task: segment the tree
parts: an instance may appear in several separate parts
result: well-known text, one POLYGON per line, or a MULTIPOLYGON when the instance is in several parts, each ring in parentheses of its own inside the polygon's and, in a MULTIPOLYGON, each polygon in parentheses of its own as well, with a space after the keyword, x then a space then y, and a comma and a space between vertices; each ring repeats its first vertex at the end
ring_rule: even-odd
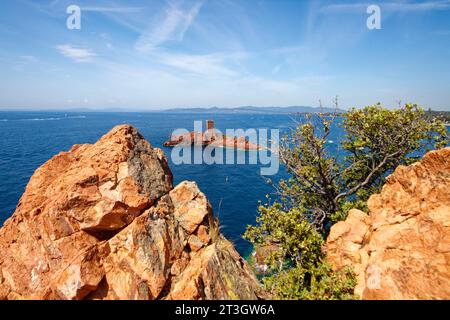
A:
POLYGON ((379 191, 388 175, 399 165, 406 165, 417 160, 428 149, 445 147, 448 143, 447 129, 440 119, 427 117, 423 109, 415 105, 406 105, 402 108, 394 110, 385 109, 378 104, 360 109, 353 109, 342 115, 325 116, 320 114, 311 114, 306 117, 305 123, 299 125, 290 136, 284 137, 280 147, 280 158, 291 176, 289 180, 281 180, 276 188, 278 199, 273 203, 269 203, 260 206, 256 226, 249 226, 244 236, 256 246, 267 244, 275 244, 278 249, 270 254, 266 263, 276 273, 265 280, 266 285, 277 297, 290 298, 280 288, 303 286, 291 297, 295 298, 304 297, 319 287, 329 293, 323 298, 341 296, 335 290, 349 290, 347 285, 328 287, 330 283, 324 280, 332 278, 341 279, 343 284, 351 283, 348 270, 341 275, 331 275, 331 270, 326 263, 322 247, 332 225, 338 221, 345 219, 349 209, 353 208, 366 209, 366 202, 370 195, 379 191), (340 144, 341 149, 338 155, 331 155, 327 145, 332 128, 336 123, 344 129, 346 136, 340 144), (322 279, 324 282, 309 282, 303 279, 322 279), (322 276, 317 277, 319 270, 322 276))

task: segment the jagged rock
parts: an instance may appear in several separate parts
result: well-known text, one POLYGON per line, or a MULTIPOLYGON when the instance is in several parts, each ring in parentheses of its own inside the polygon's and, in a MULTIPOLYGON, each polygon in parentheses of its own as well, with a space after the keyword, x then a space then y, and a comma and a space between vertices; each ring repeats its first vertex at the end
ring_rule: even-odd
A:
POLYGON ((60 153, 39 168, 31 178, 15 212, 0 231, 0 299, 227 299, 231 298, 256 299, 260 289, 257 281, 245 262, 226 239, 219 232, 208 201, 194 182, 184 182, 172 189, 172 176, 163 152, 153 147, 131 126, 123 125, 115 128, 93 145, 76 145, 68 152, 60 153))
POLYGON ((346 221, 340 222, 333 226, 327 241, 326 249, 328 258, 336 269, 348 266, 352 266, 359 280, 354 292, 363 299, 450 299, 450 147, 440 150, 427 153, 421 161, 409 166, 399 166, 388 179, 380 194, 372 196, 368 202, 369 214, 356 210, 351 210, 346 221))

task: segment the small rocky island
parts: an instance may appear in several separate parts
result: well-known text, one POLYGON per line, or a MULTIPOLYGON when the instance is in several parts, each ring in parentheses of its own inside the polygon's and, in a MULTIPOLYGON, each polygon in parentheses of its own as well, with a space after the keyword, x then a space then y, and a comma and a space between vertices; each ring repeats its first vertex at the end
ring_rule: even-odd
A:
POLYGON ((63 152, 55 156, 37 170, 31 178, 15 212, 0 231, 0 299, 188 299, 257 299, 261 292, 258 282, 247 263, 237 252, 233 246, 220 232, 209 202, 194 182, 183 182, 174 188, 172 184, 172 175, 163 152, 153 147, 131 126, 123 125, 114 128, 93 145, 74 145, 69 152, 63 152))
POLYGON ((170 147, 179 146, 193 145, 200 146, 211 146, 225 148, 229 148, 249 151, 252 150, 256 151, 264 149, 263 147, 257 144, 253 143, 249 141, 245 137, 241 137, 227 136, 220 133, 215 129, 214 125, 214 121, 208 119, 207 124, 207 129, 205 132, 201 132, 193 131, 186 134, 180 135, 172 135, 169 140, 164 143, 164 146, 170 147))

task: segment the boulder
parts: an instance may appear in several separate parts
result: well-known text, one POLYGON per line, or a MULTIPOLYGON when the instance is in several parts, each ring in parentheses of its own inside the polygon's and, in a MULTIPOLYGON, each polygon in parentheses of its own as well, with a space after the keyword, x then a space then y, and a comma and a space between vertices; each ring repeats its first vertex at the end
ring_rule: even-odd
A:
POLYGON ((352 267, 357 275, 358 282, 354 293, 362 299, 450 299, 450 148, 428 152, 421 161, 409 166, 400 166, 388 178, 380 194, 374 195, 368 200, 368 214, 358 210, 350 210, 347 220, 334 224, 327 240, 326 249, 328 258, 336 270, 348 266, 352 267))
POLYGON ((0 230, 0 299, 243 299, 257 299, 260 289, 258 282, 245 261, 238 254, 231 243, 221 235, 207 198, 194 182, 183 182, 173 189, 172 174, 162 150, 152 147, 133 126, 122 125, 114 128, 93 145, 74 145, 69 152, 60 153, 36 170, 29 182, 13 214, 0 230))

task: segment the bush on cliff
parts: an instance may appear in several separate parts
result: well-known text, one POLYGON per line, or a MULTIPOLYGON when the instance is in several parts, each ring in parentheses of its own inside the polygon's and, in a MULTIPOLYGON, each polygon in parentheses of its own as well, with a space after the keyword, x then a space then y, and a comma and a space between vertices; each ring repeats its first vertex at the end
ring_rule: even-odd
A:
POLYGON ((244 237, 253 243, 255 247, 269 243, 278 247, 267 258, 266 263, 273 272, 262 281, 275 298, 288 299, 335 299, 350 298, 355 281, 351 272, 344 270, 334 273, 327 264, 322 247, 332 225, 337 222, 346 218, 346 214, 351 208, 366 209, 366 202, 370 195, 379 191, 388 175, 399 165, 406 165, 415 161, 429 148, 440 148, 448 145, 448 136, 446 127, 440 119, 427 117, 423 109, 414 104, 395 110, 384 109, 379 104, 361 109, 353 109, 343 115, 343 119, 333 116, 310 115, 290 136, 284 138, 280 147, 280 157, 291 177, 287 180, 281 180, 276 187, 278 199, 273 203, 268 203, 260 206, 256 226, 248 226, 244 237), (339 155, 332 156, 327 148, 332 126, 338 124, 345 130, 346 136, 340 144, 339 155))

